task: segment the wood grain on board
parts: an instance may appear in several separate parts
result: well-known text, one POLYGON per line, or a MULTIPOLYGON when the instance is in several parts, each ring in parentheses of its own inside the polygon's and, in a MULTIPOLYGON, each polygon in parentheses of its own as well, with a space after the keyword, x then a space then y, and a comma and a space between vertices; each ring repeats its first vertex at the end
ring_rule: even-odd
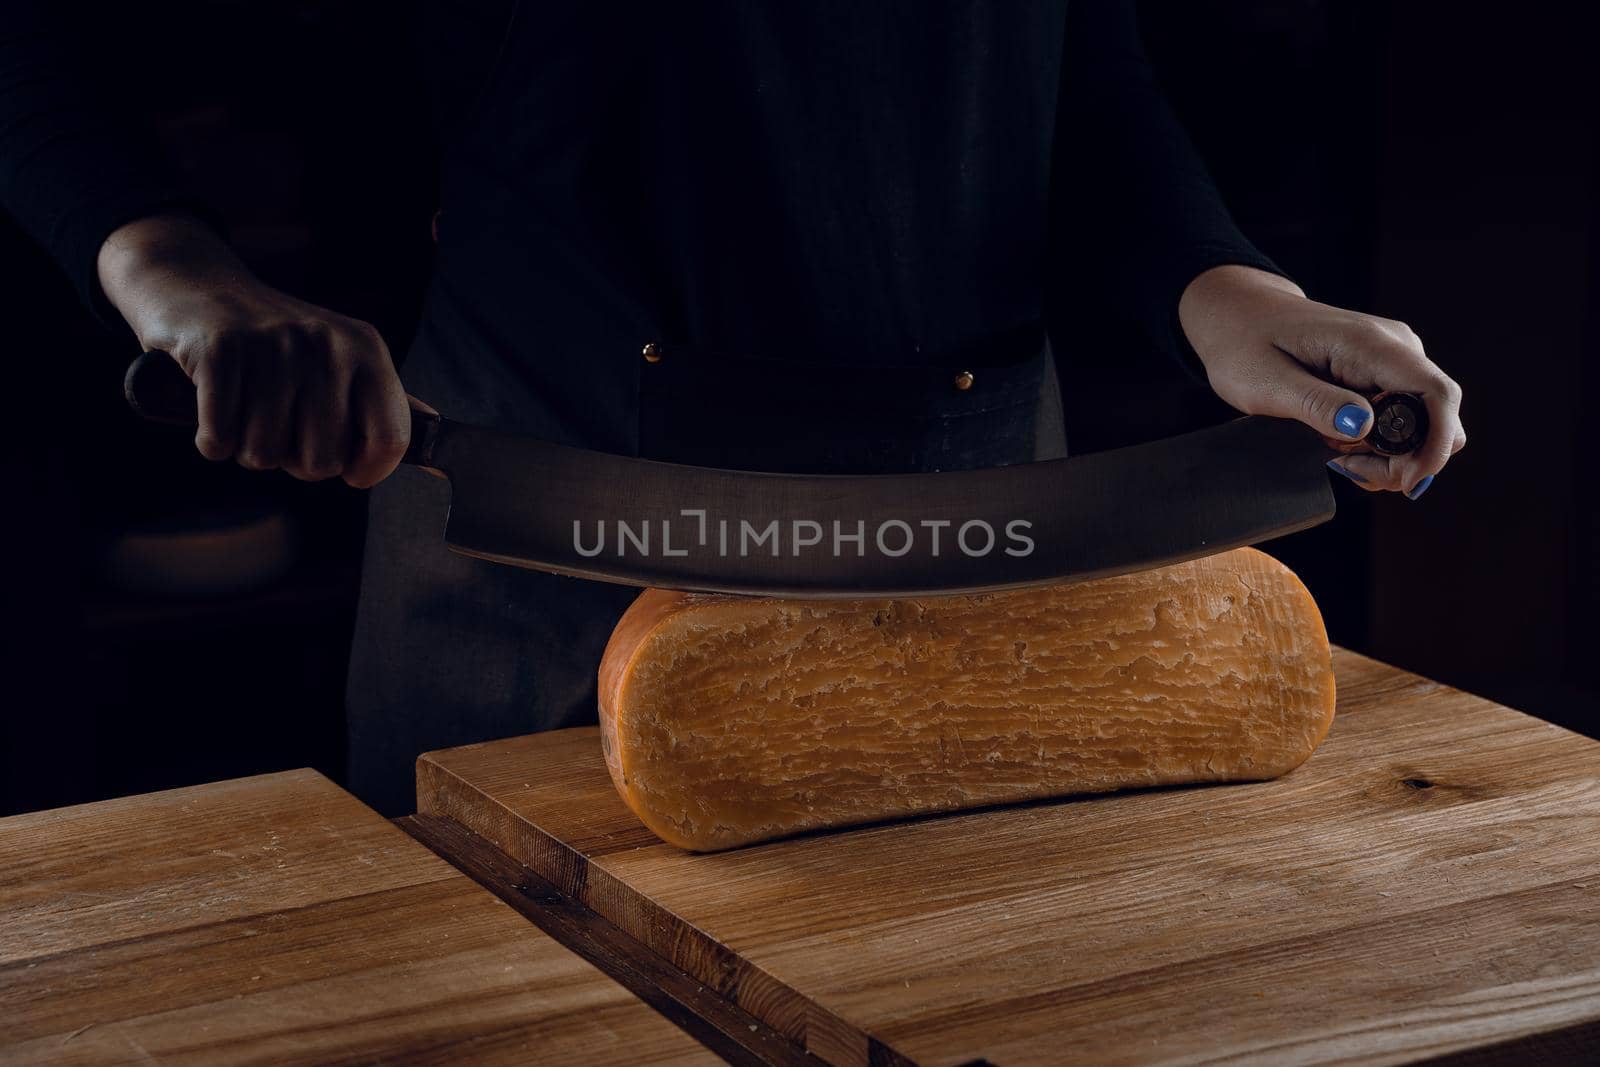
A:
POLYGON ((611 979, 540 932, 461 873, 315 772, 297 771, 0 819, 0 1061, 7 1063, 221 1063, 458 1062, 715 1063, 716 1057, 611 979))
POLYGON ((1600 1039, 1600 744, 1489 702, 1344 651, 1336 652, 1340 708, 1329 739, 1305 766, 1274 782, 1124 794, 952 815, 805 837, 719 854, 689 854, 655 840, 614 794, 594 729, 570 730, 431 753, 418 762, 419 811, 456 820, 797 1043, 832 1063, 960 1063, 1401 1062, 1495 1048, 1495 1058, 1600 1039))
POLYGON ((414 815, 395 820, 398 825, 506 903, 537 927, 607 974, 738 1067, 816 1067, 816 1061, 792 1041, 648 949, 579 902, 561 894, 553 884, 451 819, 434 816, 414 815))

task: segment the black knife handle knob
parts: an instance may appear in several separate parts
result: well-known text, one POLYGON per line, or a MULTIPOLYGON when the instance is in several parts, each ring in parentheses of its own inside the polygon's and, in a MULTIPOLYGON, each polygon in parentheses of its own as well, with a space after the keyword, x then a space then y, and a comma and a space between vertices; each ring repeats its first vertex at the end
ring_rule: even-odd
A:
POLYGON ((131 408, 141 417, 154 422, 193 428, 199 423, 195 387, 177 362, 165 352, 153 350, 144 352, 129 367, 124 378, 124 395, 131 408))
POLYGON ((1376 453, 1387 455, 1403 455, 1412 452, 1426 440, 1430 426, 1426 405, 1421 398, 1411 393, 1393 391, 1380 393, 1370 400, 1374 414, 1374 424, 1365 439, 1376 453))
MULTIPOLYGON (((143 418, 155 422, 192 428, 198 426, 198 408, 195 388, 185 372, 169 354, 158 350, 143 352, 129 367, 124 378, 124 395, 131 408, 143 418)), ((441 415, 414 398, 408 397, 411 403, 411 425, 410 442, 402 462, 420 466, 431 466, 433 447, 437 439, 441 423, 441 415)))
POLYGON ((1365 437, 1357 441, 1343 441, 1332 438, 1323 438, 1336 452, 1348 454, 1373 453, 1389 456, 1403 455, 1412 452, 1426 440, 1430 424, 1424 400, 1415 394, 1398 391, 1383 391, 1369 398, 1373 413, 1373 424, 1365 437))

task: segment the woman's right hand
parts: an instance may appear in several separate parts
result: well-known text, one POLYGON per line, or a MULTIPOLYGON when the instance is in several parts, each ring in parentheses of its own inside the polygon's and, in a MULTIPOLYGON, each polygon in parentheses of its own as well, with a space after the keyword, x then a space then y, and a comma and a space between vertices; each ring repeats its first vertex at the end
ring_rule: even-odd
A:
POLYGON ((97 263, 99 281, 108 300, 123 315, 146 350, 164 350, 175 359, 196 387, 199 419, 195 447, 210 460, 236 459, 243 467, 259 470, 280 468, 297 478, 315 481, 339 476, 358 489, 372 486, 393 472, 409 444, 410 408, 386 345, 372 325, 296 299, 259 281, 209 227, 186 216, 168 215, 140 219, 115 230, 100 248, 97 263))

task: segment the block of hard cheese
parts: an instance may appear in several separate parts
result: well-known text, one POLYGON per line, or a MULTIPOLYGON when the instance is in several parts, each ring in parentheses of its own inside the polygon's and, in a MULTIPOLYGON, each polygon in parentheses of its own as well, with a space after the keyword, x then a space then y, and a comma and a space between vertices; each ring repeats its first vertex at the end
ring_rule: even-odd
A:
POLYGON ((626 612, 608 643, 599 678, 600 723, 607 765, 624 802, 666 842, 697 851, 723 849, 809 830, 1038 798, 1148 786, 1264 779, 1284 774, 1307 759, 1329 729, 1336 699, 1329 644, 1317 606, 1294 574, 1267 554, 1241 549, 1190 562, 1102 580, 990 594, 848 601, 780 600, 646 590, 626 612))

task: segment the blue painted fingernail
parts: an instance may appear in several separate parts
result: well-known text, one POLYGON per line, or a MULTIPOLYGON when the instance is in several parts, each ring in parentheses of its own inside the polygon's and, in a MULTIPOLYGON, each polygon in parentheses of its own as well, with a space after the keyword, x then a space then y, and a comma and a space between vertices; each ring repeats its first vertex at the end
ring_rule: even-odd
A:
POLYGON ((1421 480, 1413 489, 1406 493, 1407 498, 1413 501, 1417 500, 1424 494, 1434 481, 1434 475, 1428 475, 1421 480))
POLYGON ((1329 460, 1326 465, 1331 470, 1358 484, 1366 484, 1366 479, 1360 475, 1342 466, 1337 461, 1329 460))
POLYGON ((1361 406, 1351 403, 1340 408, 1336 414, 1334 422, 1338 432, 1353 437, 1358 435, 1366 424, 1370 417, 1370 412, 1361 406))

